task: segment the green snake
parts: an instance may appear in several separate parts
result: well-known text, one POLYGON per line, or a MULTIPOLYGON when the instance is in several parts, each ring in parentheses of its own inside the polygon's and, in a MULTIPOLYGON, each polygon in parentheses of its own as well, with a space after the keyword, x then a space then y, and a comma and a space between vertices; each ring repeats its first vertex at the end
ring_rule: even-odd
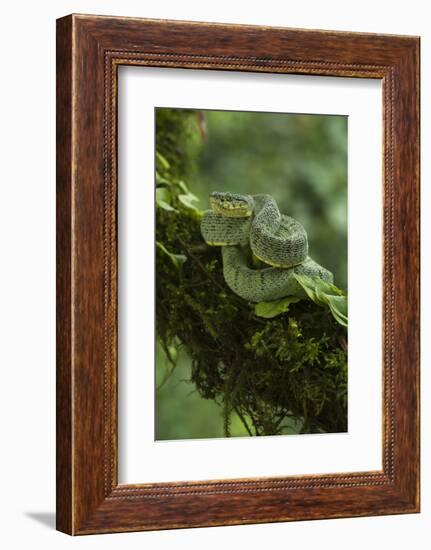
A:
POLYGON ((280 212, 276 202, 271 196, 266 194, 248 195, 215 192, 210 195, 211 210, 205 211, 201 222, 201 234, 208 245, 222 247, 223 273, 226 283, 235 294, 250 302, 270 301, 289 296, 304 297, 304 291, 295 278, 294 274, 316 277, 328 282, 333 282, 333 274, 308 257, 308 242, 306 230, 298 221, 280 212), (267 267, 256 268, 252 265, 255 257, 267 267))

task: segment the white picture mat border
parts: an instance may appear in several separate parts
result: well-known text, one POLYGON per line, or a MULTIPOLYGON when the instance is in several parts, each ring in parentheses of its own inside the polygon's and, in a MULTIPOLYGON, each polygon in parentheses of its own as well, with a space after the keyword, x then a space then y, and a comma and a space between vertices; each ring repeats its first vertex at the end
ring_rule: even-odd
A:
POLYGON ((119 261, 118 309, 119 337, 118 387, 119 483, 136 483, 280 476, 382 470, 382 134, 382 88, 379 80, 174 69, 124 66, 119 68, 118 113, 119 220, 118 233, 119 261), (190 108, 348 115, 349 141, 348 147, 349 293, 349 361, 348 365, 349 431, 345 434, 335 434, 165 441, 155 441, 154 344, 154 107, 167 106, 190 108))

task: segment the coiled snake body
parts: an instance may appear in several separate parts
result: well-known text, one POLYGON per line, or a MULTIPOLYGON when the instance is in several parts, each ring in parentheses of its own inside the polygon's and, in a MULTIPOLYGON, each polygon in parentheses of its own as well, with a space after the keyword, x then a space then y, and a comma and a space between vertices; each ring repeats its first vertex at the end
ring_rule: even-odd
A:
POLYGON ((222 247, 223 273, 226 283, 233 292, 247 301, 254 302, 269 301, 292 295, 300 297, 304 297, 304 292, 294 276, 296 274, 320 278, 328 282, 333 282, 333 274, 308 257, 308 243, 307 234, 303 226, 296 220, 280 213, 276 201, 269 195, 244 195, 214 192, 210 196, 211 210, 205 211, 201 223, 201 234, 208 245, 222 247), (257 269, 253 267, 252 255, 269 266, 257 269))

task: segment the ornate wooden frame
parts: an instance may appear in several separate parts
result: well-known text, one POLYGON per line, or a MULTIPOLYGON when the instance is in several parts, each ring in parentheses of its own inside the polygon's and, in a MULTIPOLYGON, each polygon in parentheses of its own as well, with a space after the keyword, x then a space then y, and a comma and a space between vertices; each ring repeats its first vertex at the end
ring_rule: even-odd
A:
POLYGON ((414 37, 123 18, 73 15, 57 20, 57 529, 70 534, 79 534, 388 514, 419 512, 419 38, 414 37), (238 71, 307 74, 381 79, 383 84, 384 120, 384 191, 383 340, 383 470, 337 474, 198 482, 119 485, 117 478, 117 403, 116 310, 117 306, 116 203, 116 109, 117 67, 124 64, 238 71))

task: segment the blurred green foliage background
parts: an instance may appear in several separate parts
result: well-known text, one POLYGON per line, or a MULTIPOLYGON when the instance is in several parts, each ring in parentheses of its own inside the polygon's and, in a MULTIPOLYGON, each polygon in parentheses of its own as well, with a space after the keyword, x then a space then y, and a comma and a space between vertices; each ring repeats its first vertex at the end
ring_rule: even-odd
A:
POLYGON ((252 194, 259 193, 269 193, 276 199, 281 212, 299 220, 307 230, 311 256, 334 273, 336 286, 347 289, 347 117, 343 116, 216 111, 205 111, 203 115, 206 128, 206 138, 197 157, 197 169, 192 178, 190 187, 204 205, 208 203, 208 194, 212 191, 227 191, 252 194))
MULTIPOLYGON (((187 186, 200 200, 199 209, 209 208, 208 194, 213 191, 227 191, 247 194, 268 193, 276 199, 281 212, 299 220, 308 232, 310 256, 334 273, 335 285, 347 290, 347 117, 339 116, 296 114, 217 111, 191 111, 185 119, 187 126, 181 140, 175 141, 175 136, 169 130, 173 109, 157 109, 156 138, 158 150, 174 150, 175 154, 169 159, 171 169, 178 176, 187 178, 187 186)), ((203 399, 189 381, 191 359, 179 349, 176 368, 172 370, 161 347, 157 345, 156 392, 156 439, 166 439, 224 437, 222 408, 215 401, 203 399)), ((240 420, 233 414, 230 430, 232 436, 248 435, 240 420)), ((291 432, 296 433, 294 424, 291 432)))

